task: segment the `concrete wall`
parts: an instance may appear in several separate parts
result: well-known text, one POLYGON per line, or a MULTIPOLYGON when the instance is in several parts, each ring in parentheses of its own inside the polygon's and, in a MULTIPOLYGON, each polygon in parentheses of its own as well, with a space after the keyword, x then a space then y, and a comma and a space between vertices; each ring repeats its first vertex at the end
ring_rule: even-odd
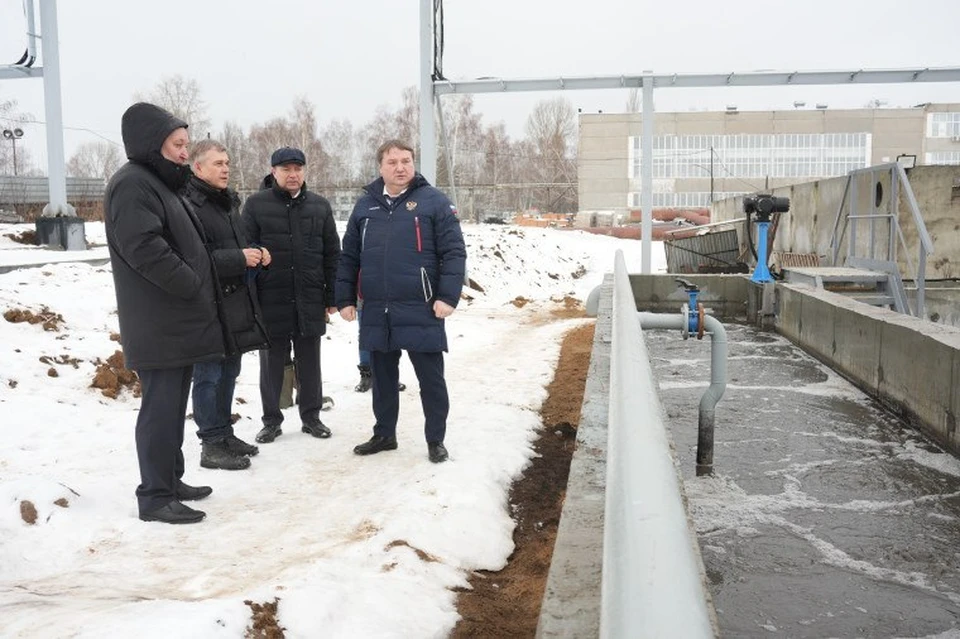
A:
POLYGON ((630 281, 638 311, 662 313, 674 312, 679 313, 682 305, 689 302, 688 296, 679 286, 675 278, 680 277, 700 287, 700 300, 717 318, 746 318, 749 281, 747 277, 740 275, 718 275, 684 274, 682 275, 630 275, 630 281))
MULTIPOLYGON (((921 166, 908 171, 908 177, 929 234, 934 244, 934 254, 928 257, 926 264, 926 279, 960 278, 960 166, 921 166)), ((771 190, 774 194, 791 198, 791 210, 781 216, 773 250, 800 253, 817 253, 829 263, 832 256, 830 246, 837 214, 848 177, 840 177, 771 190)), ((899 197, 899 223, 908 249, 903 249, 897 239, 897 254, 901 272, 907 280, 913 276, 906 257, 917 263, 919 246, 918 233, 902 188, 899 197)), ((877 197, 876 184, 866 175, 857 178, 851 185, 851 197, 857 197, 859 214, 869 213, 877 197)), ((711 209, 711 219, 715 221, 730 220, 744 216, 741 197, 716 202, 711 209)), ((886 211, 892 191, 890 175, 884 173, 877 181, 880 186, 880 212, 886 211)), ((868 221, 859 219, 857 238, 858 255, 865 255, 869 246, 868 221)), ((885 256, 888 234, 883 223, 875 223, 875 242, 878 258, 885 256)), ((742 223, 739 227, 742 251, 748 250, 742 223)), ((845 257, 850 230, 848 226, 840 255, 845 257)))
POLYGON ((960 329, 937 324, 884 309, 872 307, 837 294, 798 285, 777 284, 778 305, 777 330, 851 380, 953 453, 960 455, 960 438, 957 431, 957 417, 960 412, 960 329))

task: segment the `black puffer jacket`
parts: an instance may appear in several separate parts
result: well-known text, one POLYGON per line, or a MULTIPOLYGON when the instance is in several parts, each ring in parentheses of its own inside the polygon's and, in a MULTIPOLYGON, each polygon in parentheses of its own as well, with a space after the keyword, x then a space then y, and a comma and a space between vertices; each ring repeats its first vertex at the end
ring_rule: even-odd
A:
POLYGON ((160 150, 167 136, 185 123, 154 105, 139 102, 128 109, 122 117, 122 135, 129 162, 116 172, 106 188, 104 204, 106 232, 115 284, 122 345, 127 367, 135 370, 173 368, 222 358, 224 354, 223 336, 216 308, 213 272, 199 223, 176 193, 189 176, 189 169, 163 158, 160 150))
POLYGON ((202 225, 206 236, 206 243, 218 280, 217 299, 227 352, 232 354, 269 347, 254 287, 254 269, 248 269, 243 251, 248 245, 244 235, 239 213, 240 200, 236 192, 229 189, 218 190, 195 176, 190 178, 185 195, 202 225))
POLYGON ((242 215, 248 241, 268 249, 272 257, 272 263, 260 273, 257 285, 260 303, 270 338, 314 337, 325 334, 325 308, 334 306, 334 289, 337 266, 340 254, 340 241, 330 205, 325 198, 308 191, 305 183, 296 198, 274 184, 272 176, 268 175, 264 180, 262 190, 250 196, 245 202, 242 215))

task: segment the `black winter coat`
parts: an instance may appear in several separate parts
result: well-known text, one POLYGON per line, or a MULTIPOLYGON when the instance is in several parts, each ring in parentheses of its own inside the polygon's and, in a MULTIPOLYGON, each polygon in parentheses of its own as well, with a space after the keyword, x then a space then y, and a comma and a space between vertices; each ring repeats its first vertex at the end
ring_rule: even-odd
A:
POLYGON ((340 254, 340 241, 330 205, 325 198, 308 191, 305 183, 296 198, 274 184, 272 176, 268 175, 263 182, 262 189, 248 198, 244 204, 242 217, 248 242, 268 249, 272 258, 271 264, 260 272, 257 284, 260 303, 270 339, 323 336, 326 329, 326 308, 334 306, 334 289, 337 265, 340 254))
POLYGON ((129 161, 113 175, 104 193, 105 226, 116 292, 122 346, 127 367, 135 370, 173 368, 222 358, 224 354, 223 336, 217 313, 213 272, 199 222, 175 192, 189 175, 188 169, 163 158, 159 151, 167 136, 185 123, 153 105, 139 103, 127 110, 122 121, 122 136, 129 161))
POLYGON ((436 317, 433 308, 434 301, 440 300, 454 307, 458 304, 464 279, 466 252, 460 225, 454 207, 446 196, 417 174, 405 192, 389 202, 383 195, 384 183, 381 178, 365 187, 366 194, 358 200, 347 224, 337 278, 336 300, 339 308, 355 305, 360 297, 363 301, 359 345, 362 350, 379 351, 406 350, 424 352, 447 351, 447 342, 443 320, 436 317))
POLYGON ((229 189, 218 190, 197 177, 192 177, 187 186, 185 195, 202 225, 206 236, 206 243, 218 281, 217 300, 227 353, 234 354, 268 347, 267 332, 262 320, 255 288, 255 269, 248 269, 243 251, 248 245, 245 238, 239 211, 240 200, 236 192, 229 189))

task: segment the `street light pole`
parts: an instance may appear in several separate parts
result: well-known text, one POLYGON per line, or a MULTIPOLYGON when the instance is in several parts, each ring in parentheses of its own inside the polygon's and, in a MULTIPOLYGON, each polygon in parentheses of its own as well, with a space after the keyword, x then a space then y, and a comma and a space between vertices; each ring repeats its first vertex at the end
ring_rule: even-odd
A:
POLYGON ((22 129, 18 128, 12 129, 3 129, 2 134, 3 138, 11 141, 13 152, 13 174, 15 178, 18 174, 17 163, 16 144, 17 140, 23 137, 24 133, 22 129))

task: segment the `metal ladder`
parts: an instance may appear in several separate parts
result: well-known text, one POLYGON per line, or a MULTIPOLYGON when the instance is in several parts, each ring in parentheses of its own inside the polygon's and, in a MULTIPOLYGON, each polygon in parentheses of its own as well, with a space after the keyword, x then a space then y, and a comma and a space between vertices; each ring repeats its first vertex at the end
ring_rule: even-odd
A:
MULTIPOLYGON (((863 301, 893 308, 897 311, 921 317, 925 317, 925 270, 927 257, 935 251, 905 170, 899 163, 888 163, 849 172, 836 217, 830 244, 833 268, 839 267, 871 273, 867 279, 874 278, 874 295, 861 295, 863 301), (910 213, 918 234, 918 255, 916 265, 909 252, 899 221, 899 204, 901 189, 908 204, 910 213), (897 260, 897 247, 902 247, 916 290, 915 302, 911 307, 897 260), (866 194, 869 201, 868 212, 861 212, 862 203, 858 187, 864 179, 869 180, 870 192, 866 194), (867 237, 857 233, 864 227, 858 227, 858 220, 866 220, 867 237), (840 253, 845 235, 848 241, 846 253, 840 263, 840 253), (883 179, 889 175, 889 193, 884 193, 883 179), (878 239, 884 246, 878 255, 878 239)), ((865 288, 864 283, 847 280, 848 285, 865 288)), ((839 280, 833 280, 834 289, 839 287, 839 280)), ((820 288, 825 286, 821 277, 820 288)))

